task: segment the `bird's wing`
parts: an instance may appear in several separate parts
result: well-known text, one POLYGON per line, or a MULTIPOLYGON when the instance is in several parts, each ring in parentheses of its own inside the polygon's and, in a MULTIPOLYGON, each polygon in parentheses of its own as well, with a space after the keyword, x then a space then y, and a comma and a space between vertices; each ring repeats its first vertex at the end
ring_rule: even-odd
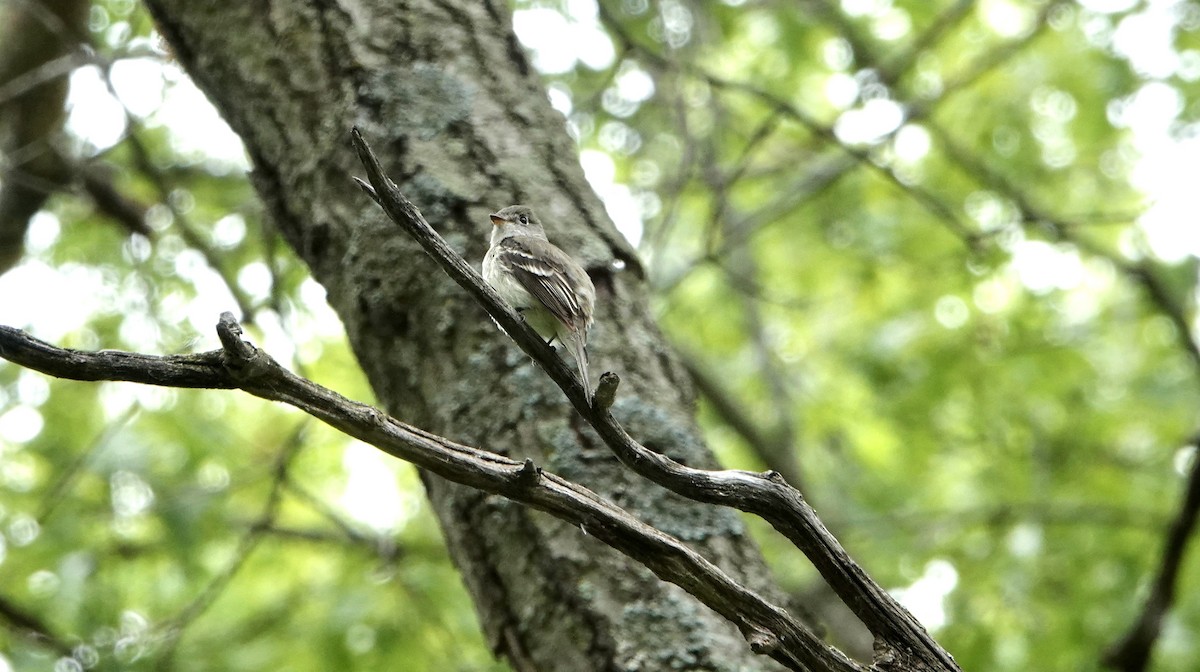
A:
MULTIPOLYGON (((578 266, 569 256, 558 248, 545 241, 523 241, 518 237, 510 237, 499 243, 497 253, 500 262, 509 268, 513 277, 557 319, 573 331, 585 334, 589 316, 570 281, 571 272, 570 265, 578 266), (533 252, 531 245, 538 245, 537 254, 533 252)), ((586 273, 579 269, 578 273, 586 277, 586 273)))

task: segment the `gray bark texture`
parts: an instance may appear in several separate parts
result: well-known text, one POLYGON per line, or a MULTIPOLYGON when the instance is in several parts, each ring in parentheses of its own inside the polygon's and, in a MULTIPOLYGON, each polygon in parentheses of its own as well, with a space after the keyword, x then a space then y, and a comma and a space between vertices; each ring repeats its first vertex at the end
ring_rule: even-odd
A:
MULTIPOLYGON (((395 417, 453 439, 524 459, 592 488, 657 527, 685 541, 753 589, 780 603, 757 549, 735 512, 684 500, 624 469, 583 423, 552 384, 430 260, 349 179, 363 172, 347 139, 352 124, 360 127, 402 189, 459 252, 477 264, 486 250, 490 212, 517 202, 536 208, 552 240, 584 263, 597 287, 597 315, 589 346, 593 372, 617 371, 623 380, 613 412, 645 445, 692 466, 715 466, 694 424, 690 383, 654 325, 639 264, 583 178, 575 148, 512 32, 508 5, 498 0, 251 0, 146 0, 175 54, 241 137, 253 162, 253 181, 270 218, 326 289, 379 400, 395 417)), ((752 654, 735 626, 580 530, 522 506, 426 475, 425 485, 491 646, 518 670, 721 670, 780 669, 770 660, 752 654)))

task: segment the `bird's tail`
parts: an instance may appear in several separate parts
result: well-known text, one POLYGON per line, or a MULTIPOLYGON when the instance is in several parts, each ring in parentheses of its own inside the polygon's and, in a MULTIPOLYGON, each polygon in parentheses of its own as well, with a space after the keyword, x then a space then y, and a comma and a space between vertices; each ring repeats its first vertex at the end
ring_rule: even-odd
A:
POLYGON ((572 332, 564 341, 577 363, 581 379, 587 400, 590 406, 593 392, 590 383, 588 372, 588 358, 584 336, 580 333, 576 332, 572 332))

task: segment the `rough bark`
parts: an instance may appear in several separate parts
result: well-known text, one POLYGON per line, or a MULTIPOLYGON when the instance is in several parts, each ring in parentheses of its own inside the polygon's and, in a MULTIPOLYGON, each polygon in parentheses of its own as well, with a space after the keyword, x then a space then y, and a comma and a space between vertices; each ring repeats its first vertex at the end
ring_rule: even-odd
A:
MULTIPOLYGON (((598 289, 598 313, 590 344, 594 371, 619 370, 624 384, 613 412, 647 445, 695 467, 714 464, 694 425, 686 377, 653 326, 639 265, 581 176, 576 151, 512 33, 507 5, 497 0, 365 1, 194 2, 187 0, 146 0, 175 53, 245 141, 268 215, 324 286, 380 401, 398 418, 466 443, 482 443, 535 462, 598 491, 670 534, 679 537, 753 588, 772 594, 760 556, 732 511, 685 501, 631 474, 589 433, 552 384, 498 331, 471 300, 383 218, 347 177, 360 170, 346 138, 352 123, 362 127, 408 195, 467 259, 483 258, 490 211, 518 201, 537 207, 553 241, 583 260, 598 289)), ((513 503, 426 475, 425 484, 492 646, 519 670, 756 669, 774 666, 751 652, 734 627, 684 594, 571 527, 513 503)))

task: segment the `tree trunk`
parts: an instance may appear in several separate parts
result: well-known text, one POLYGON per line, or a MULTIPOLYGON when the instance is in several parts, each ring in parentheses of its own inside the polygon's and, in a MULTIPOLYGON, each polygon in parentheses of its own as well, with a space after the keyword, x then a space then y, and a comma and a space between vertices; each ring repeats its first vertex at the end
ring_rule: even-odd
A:
MULTIPOLYGON (((498 0, 365 0, 353 3, 289 0, 271 2, 146 0, 176 55, 242 138, 253 162, 253 181, 273 222, 324 286, 380 401, 395 417, 449 437, 524 459, 592 488, 667 532, 682 538, 748 585, 776 599, 757 549, 734 512, 685 501, 623 469, 576 416, 559 392, 459 289, 350 182, 350 175, 362 173, 347 139, 352 124, 361 128, 403 190, 464 257, 480 261, 487 247, 488 213, 515 202, 534 206, 553 241, 584 262, 597 286, 597 317, 590 346, 593 371, 615 370, 623 382, 614 412, 643 443, 695 467, 714 464, 693 423, 691 394, 685 376, 652 323, 639 264, 583 178, 574 146, 514 36, 507 4, 498 0)), ((518 670, 776 669, 774 662, 752 655, 735 627, 639 566, 555 519, 428 475, 423 478, 453 556, 474 599, 488 642, 518 670)))

